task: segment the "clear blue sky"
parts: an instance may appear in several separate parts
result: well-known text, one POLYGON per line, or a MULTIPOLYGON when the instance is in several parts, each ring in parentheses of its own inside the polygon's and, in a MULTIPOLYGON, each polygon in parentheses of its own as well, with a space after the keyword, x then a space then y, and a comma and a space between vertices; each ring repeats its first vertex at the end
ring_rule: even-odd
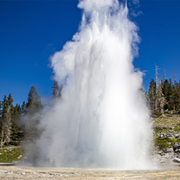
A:
MULTIPOLYGON (((78 0, 5 0, 0 0, 0 100, 2 100, 4 96, 11 93, 15 103, 20 103, 21 105, 23 101, 27 101, 28 94, 31 86, 34 85, 37 90, 39 95, 46 98, 51 96, 53 83, 52 79, 53 75, 52 69, 49 66, 49 59, 53 54, 55 52, 61 50, 66 41, 71 40, 72 36, 77 32, 81 19, 81 10, 77 8, 78 0)), ((138 11, 142 13, 137 17, 132 18, 139 27, 139 35, 141 38, 141 42, 139 46, 139 56, 134 61, 134 66, 145 72, 144 83, 145 90, 148 89, 150 79, 155 77, 155 62, 159 67, 159 74, 162 79, 164 69, 166 69, 166 78, 173 78, 174 70, 176 73, 176 77, 179 82, 180 76, 180 0, 140 0, 138 11)), ((129 6, 131 10, 133 8, 129 6)))

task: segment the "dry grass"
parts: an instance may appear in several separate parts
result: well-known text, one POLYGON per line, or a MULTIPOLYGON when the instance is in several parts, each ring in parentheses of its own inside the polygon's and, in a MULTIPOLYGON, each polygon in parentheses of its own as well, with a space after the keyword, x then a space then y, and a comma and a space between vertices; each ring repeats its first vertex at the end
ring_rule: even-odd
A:
POLYGON ((179 124, 180 126, 180 114, 166 114, 163 116, 159 116, 161 117, 155 118, 153 119, 154 125, 155 126, 163 126, 161 127, 166 126, 170 126, 174 127, 179 124))
POLYGON ((180 115, 178 114, 165 114, 164 116, 160 116, 160 117, 153 118, 154 127, 160 127, 158 128, 154 128, 154 136, 155 146, 158 147, 159 150, 163 150, 163 149, 171 147, 176 143, 180 144, 180 137, 174 137, 176 136, 168 137, 161 137, 160 135, 171 133, 172 134, 180 134, 180 115))

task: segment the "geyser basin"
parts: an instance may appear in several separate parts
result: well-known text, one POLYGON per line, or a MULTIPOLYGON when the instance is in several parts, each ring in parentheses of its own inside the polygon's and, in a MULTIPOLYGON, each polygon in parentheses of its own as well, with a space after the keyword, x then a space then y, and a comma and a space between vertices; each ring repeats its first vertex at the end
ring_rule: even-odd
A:
POLYGON ((36 143, 36 148, 39 152, 39 156, 36 159, 38 165, 47 165, 64 167, 129 169, 151 169, 149 159, 149 151, 152 146, 152 133, 151 124, 149 120, 149 111, 146 105, 144 96, 141 90, 142 82, 142 73, 134 69, 132 62, 135 55, 137 55, 139 38, 137 34, 137 28, 135 24, 128 19, 128 9, 126 5, 122 4, 117 0, 81 0, 78 7, 83 9, 82 21, 80 31, 75 34, 71 42, 67 42, 61 51, 54 54, 51 60, 55 75, 55 79, 64 86, 62 93, 62 98, 49 110, 42 119, 40 125, 44 130, 40 138, 36 143))

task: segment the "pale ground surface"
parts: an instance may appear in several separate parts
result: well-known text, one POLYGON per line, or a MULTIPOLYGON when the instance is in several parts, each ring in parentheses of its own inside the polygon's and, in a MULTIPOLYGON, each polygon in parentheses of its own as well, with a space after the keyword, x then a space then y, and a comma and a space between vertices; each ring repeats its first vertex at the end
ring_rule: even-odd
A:
POLYGON ((54 180, 59 179, 86 180, 96 180, 94 179, 103 180, 107 180, 122 179, 129 180, 133 179, 138 180, 140 179, 145 180, 151 180, 155 179, 162 180, 162 179, 179 180, 180 178, 180 166, 178 166, 172 169, 162 170, 156 170, 134 171, 130 171, 108 170, 93 170, 87 169, 89 170, 81 169, 71 169, 49 168, 44 168, 16 166, 5 166, 1 163, 0 170, 0 179, 7 180, 54 180))

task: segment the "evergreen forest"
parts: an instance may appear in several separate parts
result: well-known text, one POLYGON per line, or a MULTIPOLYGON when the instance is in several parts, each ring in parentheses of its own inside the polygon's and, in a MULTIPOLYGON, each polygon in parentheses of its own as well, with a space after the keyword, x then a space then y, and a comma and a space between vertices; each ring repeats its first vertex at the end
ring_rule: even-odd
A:
MULTIPOLYGON (((13 105, 13 98, 11 94, 7 95, 9 96, 4 95, 3 99, 0 103, 0 143, 1 147, 9 145, 18 145, 24 141, 33 141, 40 135, 41 131, 37 127, 41 117, 41 113, 44 107, 41 102, 41 98, 38 94, 36 89, 33 85, 30 90, 28 95, 27 102, 24 101, 21 105, 19 104, 13 105)), ((177 82, 174 77, 174 80, 170 79, 157 80, 151 79, 149 86, 149 90, 146 92, 143 91, 147 101, 147 103, 151 111, 152 116, 162 116, 166 113, 173 114, 178 114, 180 111, 180 82, 177 82)), ((55 80, 52 89, 53 99, 61 98, 61 92, 64 85, 59 85, 55 80)))

